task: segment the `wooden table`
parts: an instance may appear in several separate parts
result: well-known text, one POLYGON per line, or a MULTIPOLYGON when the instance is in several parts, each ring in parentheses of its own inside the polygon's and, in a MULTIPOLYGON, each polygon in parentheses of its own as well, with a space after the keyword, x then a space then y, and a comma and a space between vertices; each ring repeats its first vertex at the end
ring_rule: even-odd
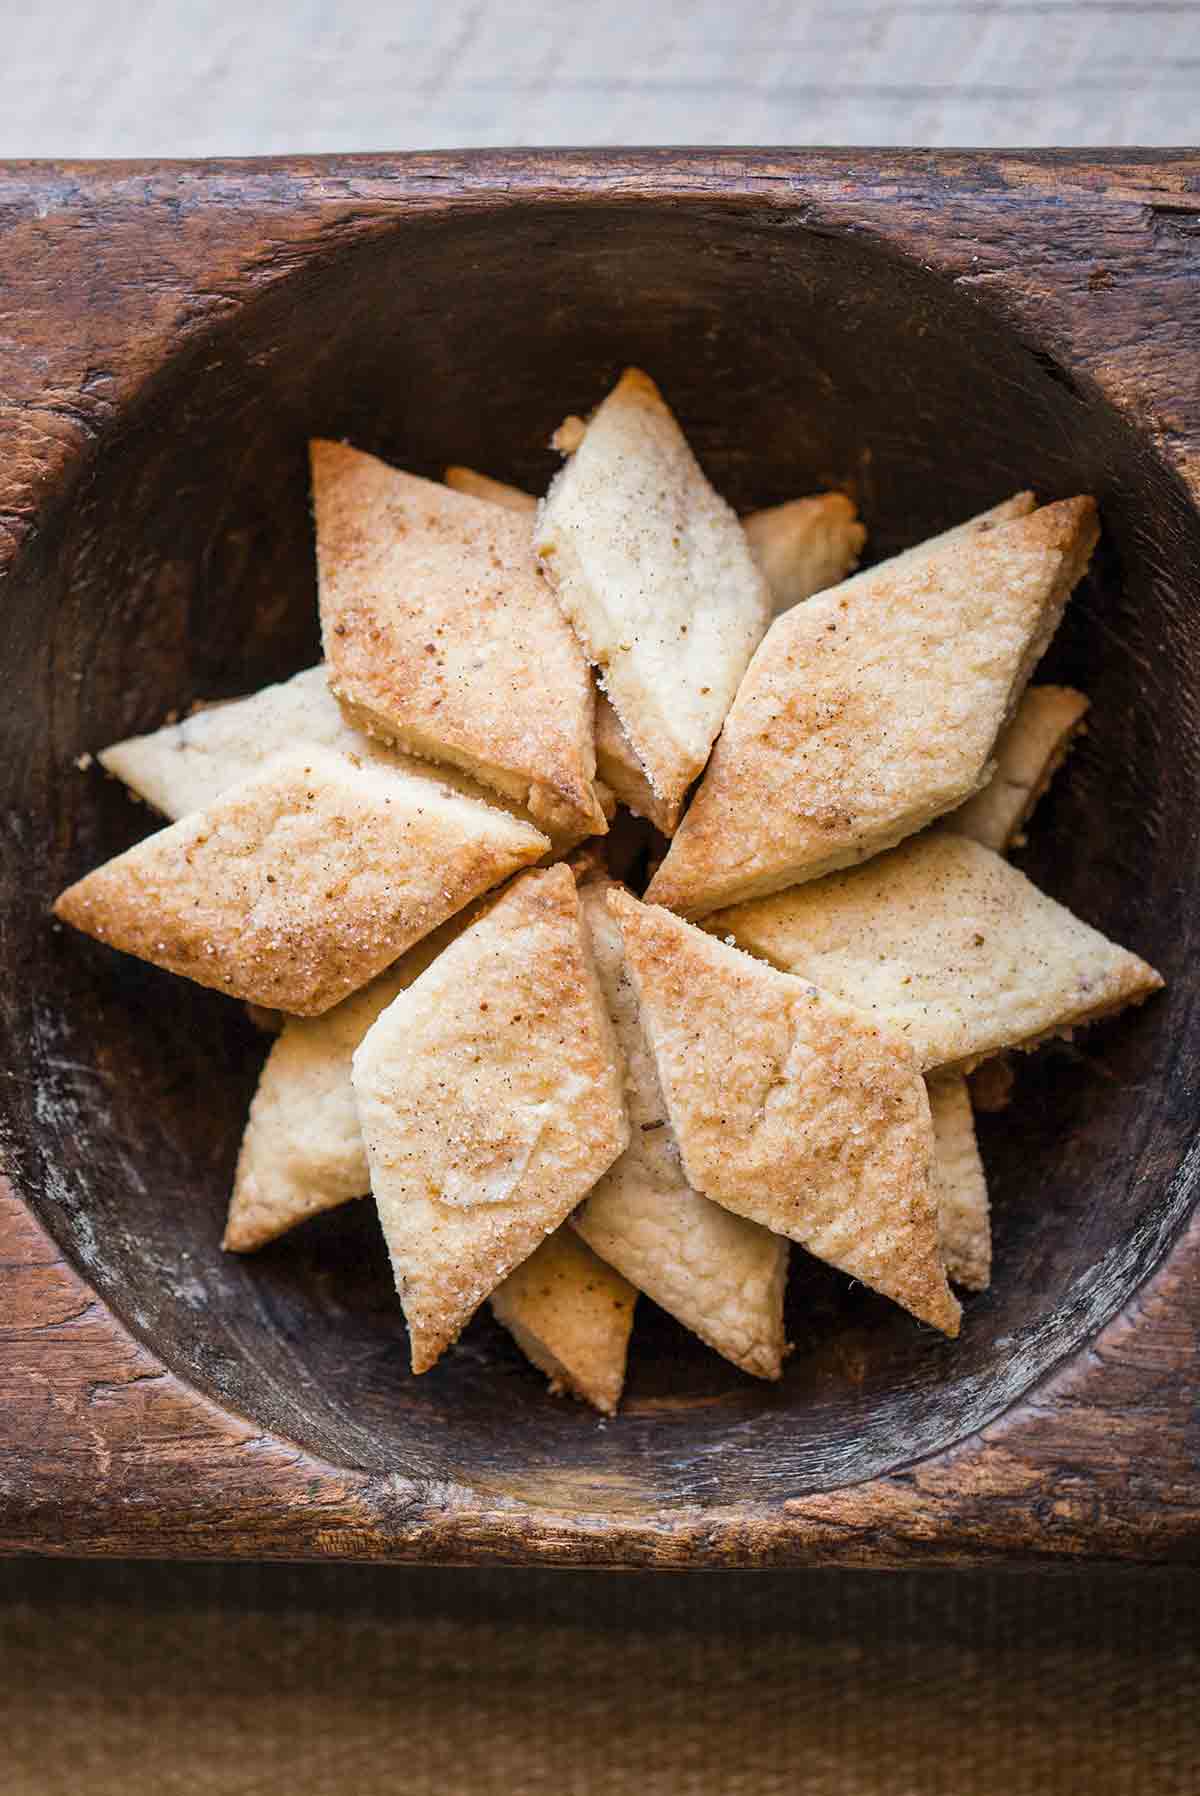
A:
POLYGON ((1200 9, 1190 0, 850 0, 762 0, 753 8, 731 7, 726 0, 646 0, 634 8, 534 0, 364 0, 340 9, 265 0, 247 8, 210 0, 175 7, 156 0, 59 0, 56 6, 8 8, 0 156, 193 156, 509 145, 749 144, 987 146, 1188 144, 1195 141, 1200 9))

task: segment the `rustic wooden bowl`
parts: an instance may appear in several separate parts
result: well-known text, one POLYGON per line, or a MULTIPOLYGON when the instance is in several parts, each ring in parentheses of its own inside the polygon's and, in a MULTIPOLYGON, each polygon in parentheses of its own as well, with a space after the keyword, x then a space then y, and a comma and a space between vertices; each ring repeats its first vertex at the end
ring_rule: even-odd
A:
POLYGON ((1191 1554, 1198 1538, 1196 1379, 1200 1238, 1195 1222, 1198 905, 1196 794, 1200 432, 1200 161, 1180 155, 983 157, 857 153, 421 156, 233 165, 10 167, 1 173, 0 495, 3 839, 0 1136, 13 1192, 0 1197, 0 1543, 11 1549, 531 1560, 628 1565, 1191 1554), (741 506, 841 483, 855 489, 880 554, 1032 483, 1046 498, 1095 491, 1107 531, 1096 573, 1076 597, 1051 666, 1093 696, 1093 730, 1039 819, 1025 864, 1053 893, 1164 969, 1167 995, 1024 1069, 1014 1107, 981 1130, 997 1211, 995 1282, 951 1345, 814 1265, 797 1280, 790 1326, 798 1349, 779 1388, 752 1384, 643 1305, 625 1411, 611 1423, 555 1401, 486 1315, 430 1376, 410 1378, 404 1329, 368 1204, 326 1216, 251 1261, 220 1254, 223 1205, 263 1043, 234 1005, 51 926, 46 907, 59 887, 146 831, 151 819, 77 758, 202 696, 238 693, 301 667, 318 651, 304 449, 309 433, 340 436, 422 472, 456 459, 537 486, 554 466, 544 443, 563 411, 588 407, 627 360, 655 372, 717 485, 741 506))

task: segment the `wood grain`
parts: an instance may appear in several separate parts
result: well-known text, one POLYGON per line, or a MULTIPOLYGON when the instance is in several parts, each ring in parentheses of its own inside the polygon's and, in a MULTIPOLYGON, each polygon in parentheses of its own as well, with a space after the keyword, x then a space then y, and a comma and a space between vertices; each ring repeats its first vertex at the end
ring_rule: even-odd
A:
POLYGON ((1185 483, 1200 484, 1200 160, 1189 157, 696 154, 364 158, 248 165, 10 167, 0 175, 0 267, 14 329, 0 336, 0 561, 7 585, 3 941, 20 978, 4 996, 0 1140, 20 1198, 0 1197, 0 1544, 7 1550, 658 1566, 1192 1558, 1200 1535, 1195 1389, 1200 1239, 1193 1207, 1191 836, 1197 515, 1185 483), (544 476, 545 380, 497 349, 527 339, 530 269, 538 269, 539 336, 585 402, 625 340, 661 360, 706 461, 737 502, 780 498, 797 473, 856 486, 880 551, 1032 477, 1046 491, 1085 481, 1101 490, 1114 549, 1064 638, 1065 669, 1096 697, 1097 729, 1055 817, 1064 839, 1091 842, 1104 818, 1104 852, 1042 869, 1055 891, 1168 966, 1173 1009, 1103 1032, 1084 1052, 1033 1071, 1019 1139, 997 1122, 985 1143, 1000 1191, 1015 1194, 1007 1285, 973 1317, 957 1360, 820 1280, 802 1288, 803 1345, 777 1402, 718 1379, 663 1325, 626 1415, 607 1434, 552 1406, 485 1332, 438 1383, 398 1377, 399 1333, 361 1216, 246 1268, 218 1261, 214 1223, 257 1048, 219 1006, 46 935, 43 904, 57 880, 139 828, 118 794, 73 774, 76 755, 197 695, 246 688, 311 654, 311 556, 297 446, 314 426, 433 468, 452 453, 520 480, 544 476), (811 344, 857 399, 854 429, 836 405, 809 443, 803 421, 824 376, 811 344), (705 398, 715 380, 744 397, 743 446, 705 398), (486 337, 487 370, 456 362, 486 337))
POLYGON ((1195 1221, 1167 1264, 1079 1359, 1019 1408, 959 1448, 890 1477, 830 1495, 790 1498, 729 1514, 713 1509, 637 1517, 565 1512, 490 1501, 464 1486, 347 1473, 261 1432, 190 1389, 129 1336, 70 1268, 10 1191, 0 1194, 4 1312, 0 1341, 0 1551, 167 1557, 335 1558, 454 1564, 539 1562, 613 1568, 838 1564, 883 1567, 930 1563, 1195 1560, 1200 1226, 1195 1221))
POLYGON ((628 144, 1101 145, 1194 143, 1195 6, 1188 0, 853 0, 833 12, 815 0, 776 0, 735 21, 719 0, 644 0, 633 15, 607 7, 547 7, 543 0, 444 0, 435 8, 413 0, 362 0, 334 22, 275 0, 241 11, 214 4, 165 12, 151 0, 125 0, 117 14, 93 0, 60 0, 52 14, 22 13, 5 45, 10 94, 0 120, 0 156, 189 156, 349 151, 383 143, 413 150, 512 144, 628 144))

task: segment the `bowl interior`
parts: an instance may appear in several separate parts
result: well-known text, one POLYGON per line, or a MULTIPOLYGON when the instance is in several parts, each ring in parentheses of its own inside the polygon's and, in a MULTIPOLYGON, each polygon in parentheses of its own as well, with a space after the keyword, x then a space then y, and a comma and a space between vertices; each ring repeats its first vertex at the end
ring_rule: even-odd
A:
POLYGON ((1130 1297, 1187 1209, 1196 1026, 1195 586, 1200 530, 1182 488, 1108 404, 943 279, 860 238, 816 233, 779 208, 642 202, 573 204, 400 219, 371 241, 309 260, 166 364, 132 410, 114 419, 71 495, 50 512, 12 579, 0 618, 4 939, 2 1140, 16 1185, 104 1298, 168 1364, 227 1405, 339 1463, 615 1514, 676 1503, 741 1504, 855 1481, 955 1441, 1030 1386, 1130 1297), (1102 553, 1042 671, 1092 695, 1092 729, 1040 813, 1022 864, 1056 896, 1161 967, 1171 986, 1153 1005, 1024 1064, 1011 1110, 980 1122, 996 1217, 994 1289, 968 1301, 962 1340, 950 1345, 867 1292, 808 1262, 792 1278, 790 1334, 797 1348, 777 1388, 744 1379, 642 1300, 624 1412, 611 1423, 555 1401, 485 1310, 432 1374, 409 1376, 405 1332, 370 1204, 348 1205, 248 1261, 221 1254, 219 1237, 238 1141, 265 1044, 236 1005, 51 926, 46 906, 62 886, 154 825, 116 786, 75 759, 201 698, 240 693, 306 665, 319 653, 304 445, 310 433, 339 437, 430 476, 458 460, 541 490, 556 464, 544 444, 562 415, 590 407, 628 361, 657 376, 715 484, 740 508, 839 484, 856 492, 877 557, 1030 485, 1045 497, 1096 492, 1106 529, 1102 553))

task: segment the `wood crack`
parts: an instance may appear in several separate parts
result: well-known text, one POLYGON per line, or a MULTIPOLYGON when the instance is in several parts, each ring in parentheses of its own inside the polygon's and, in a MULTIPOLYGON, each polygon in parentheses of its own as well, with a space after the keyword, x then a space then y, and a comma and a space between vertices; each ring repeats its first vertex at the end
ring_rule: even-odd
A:
POLYGON ((171 1376, 164 1368, 131 1373, 126 1379, 98 1379, 89 1382, 85 1390, 85 1402, 90 1405, 100 1397, 119 1396, 140 1385, 156 1383, 171 1376))

